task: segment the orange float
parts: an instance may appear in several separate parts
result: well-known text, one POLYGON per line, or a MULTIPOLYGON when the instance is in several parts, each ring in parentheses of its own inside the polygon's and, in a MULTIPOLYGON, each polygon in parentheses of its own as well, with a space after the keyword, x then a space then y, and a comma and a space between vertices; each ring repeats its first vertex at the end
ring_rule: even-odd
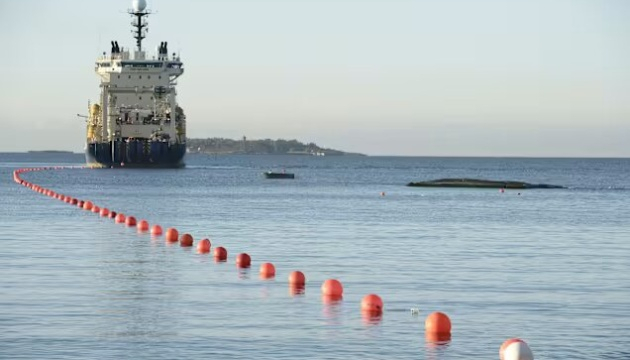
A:
POLYGON ((448 316, 441 312, 433 312, 426 317, 425 324, 425 329, 426 333, 441 335, 451 334, 451 322, 448 316))
POLYGON ((251 257, 246 253, 241 253, 237 255, 236 260, 236 264, 238 268, 249 268, 251 265, 251 257))
POLYGON ((219 247, 221 246, 217 247, 214 250, 213 256, 216 261, 226 261, 227 259, 227 250, 223 247, 219 247))
POLYGON ((211 243, 209 239, 206 238, 201 240, 200 241, 197 246, 197 252, 200 253, 209 253, 211 248, 211 243))
POLYGON ((83 209, 87 210, 91 210, 93 206, 93 203, 91 201, 87 201, 83 203, 83 209))
POLYGON ((116 211, 110 211, 109 215, 107 216, 110 218, 111 218, 115 219, 117 215, 116 211))
POLYGON ((126 218, 124 214, 120 213, 118 213, 115 217, 115 222, 118 223, 125 223, 126 218))
POLYGON ((336 279, 329 279, 325 280, 321 287, 321 289, 322 295, 336 297, 341 297, 343 294, 343 287, 341 283, 341 282, 336 279))
POLYGON ((275 266, 271 263, 266 262, 268 263, 262 263, 260 267, 259 274, 262 279, 269 279, 275 277, 275 266))
POLYGON ((151 228, 151 235, 158 236, 162 235, 162 227, 159 225, 153 225, 151 228))
POLYGON ((94 213, 100 213, 100 208, 98 206, 94 205, 91 210, 94 213))
POLYGON ((193 238, 191 234, 185 233, 180 236, 180 241, 179 239, 180 245, 180 246, 185 247, 189 247, 193 245, 193 238))
POLYGON ((165 240, 169 242, 177 242, 178 240, 179 235, 178 231, 174 228, 168 228, 166 231, 165 236, 165 240))
POLYGON ((289 274, 289 279, 288 277, 289 284, 296 286, 304 286, 306 281, 305 276, 301 271, 294 271, 289 274))
POLYGON ((106 208, 101 208, 100 212, 100 216, 103 217, 107 217, 109 214, 109 210, 106 208))
POLYGON ((128 216, 127 218, 126 216, 125 222, 126 226, 131 227, 135 227, 137 223, 136 218, 132 216, 128 216))
POLYGON ((378 295, 374 294, 369 294, 364 296, 361 302, 361 311, 374 314, 378 314, 382 313, 383 309, 383 301, 378 295))
POLYGON ((137 224, 137 231, 140 232, 144 232, 148 231, 149 227, 149 223, 145 220, 140 220, 137 224))

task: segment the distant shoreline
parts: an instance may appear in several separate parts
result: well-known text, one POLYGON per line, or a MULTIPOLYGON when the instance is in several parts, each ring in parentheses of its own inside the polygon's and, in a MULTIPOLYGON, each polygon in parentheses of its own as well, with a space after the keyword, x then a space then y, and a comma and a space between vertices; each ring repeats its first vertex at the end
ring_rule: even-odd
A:
POLYGON ((30 150, 26 152, 29 153, 42 153, 61 154, 75 154, 75 153, 71 151, 57 150, 30 150))
POLYGON ((187 138, 187 148, 189 153, 199 153, 211 155, 296 155, 319 156, 341 156, 345 155, 362 156, 365 154, 351 153, 339 150, 321 147, 312 142, 308 143, 304 143, 294 139, 290 140, 280 139, 263 139, 255 140, 244 138, 238 140, 225 138, 187 138))
MULTIPOLYGON (((372 155, 357 153, 345 153, 345 156, 355 156, 399 158, 423 158, 446 159, 462 158, 467 159, 540 159, 551 160, 556 159, 560 160, 565 159, 590 159, 599 160, 603 159, 618 160, 628 160, 630 157, 618 156, 525 156, 477 155, 390 155, 372 155)), ((0 154, 51 154, 82 155, 83 151, 49 150, 26 150, 24 151, 0 151, 0 154)), ((274 156, 281 155, 290 155, 295 156, 299 154, 260 154, 251 153, 247 154, 241 153, 206 153, 193 151, 187 154, 192 155, 229 156, 256 155, 270 155, 274 156)), ((301 156, 312 156, 306 154, 301 156)))

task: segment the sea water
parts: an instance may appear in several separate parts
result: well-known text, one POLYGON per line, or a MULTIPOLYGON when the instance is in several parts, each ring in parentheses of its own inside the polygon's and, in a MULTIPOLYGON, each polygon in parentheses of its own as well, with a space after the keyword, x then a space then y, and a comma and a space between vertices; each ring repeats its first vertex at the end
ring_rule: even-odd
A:
POLYGON ((501 342, 515 336, 527 340, 537 359, 630 359, 630 159, 425 158, 415 157, 187 156, 187 168, 174 170, 74 169, 23 173, 22 178, 45 187, 156 224, 192 234, 196 242, 205 237, 228 250, 228 262, 216 264, 211 257, 155 238, 12 183, 12 170, 23 167, 83 164, 82 154, 0 154, 0 358, 13 359, 169 359, 192 358, 235 359, 497 359, 501 342), (512 180, 561 185, 567 189, 518 190, 411 188, 405 183, 446 177, 512 180), (451 341, 437 344, 424 338, 424 318, 434 310, 449 314, 453 325, 451 341), (362 296, 376 292, 385 301, 382 318, 364 318, 359 308, 362 296), (320 286, 325 279, 338 278, 344 285, 343 301, 333 304, 322 301, 320 286), (304 294, 291 294, 287 285, 288 274, 296 269, 306 273, 307 283, 304 294), (264 262, 276 264, 275 280, 259 280, 258 267, 264 262), (233 258, 242 251, 252 255, 252 269, 238 271, 233 258), (268 170, 295 172, 295 180, 269 180, 261 175, 268 170))

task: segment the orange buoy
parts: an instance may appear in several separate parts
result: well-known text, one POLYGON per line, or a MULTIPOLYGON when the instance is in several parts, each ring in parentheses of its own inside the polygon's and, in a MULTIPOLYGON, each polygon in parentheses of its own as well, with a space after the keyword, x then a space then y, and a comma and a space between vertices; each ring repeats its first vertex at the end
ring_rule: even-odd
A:
POLYGON ((106 208, 101 208, 100 212, 100 216, 103 217, 107 217, 109 214, 109 210, 106 208))
POLYGON ((343 287, 341 283, 337 280, 335 279, 328 279, 326 280, 325 280, 321 287, 321 291, 323 295, 331 296, 336 297, 341 297, 343 294, 343 287))
POLYGON ((168 228, 166 231, 165 236, 165 240, 169 242, 177 242, 178 240, 179 235, 178 231, 174 228, 168 228))
POLYGON ((220 247, 220 246, 214 249, 213 257, 214 257, 216 261, 226 261, 227 259, 227 251, 224 247, 220 247))
POLYGON ((367 312, 375 314, 380 314, 383 310, 383 301, 378 295, 374 294, 369 294, 364 296, 361 302, 361 309, 363 312, 367 312))
POLYGON ((434 312, 429 314, 425 321, 425 330, 427 333, 438 334, 451 334, 451 322, 448 316, 441 312, 434 312))
POLYGON ((125 215, 121 213, 118 213, 115 218, 115 222, 118 223, 124 223, 126 218, 125 219, 125 215))
POLYGON ((271 263, 266 262, 268 263, 265 263, 261 264, 259 272, 261 278, 264 279, 269 279, 275 277, 275 266, 271 263))
POLYGON ((135 227, 137 223, 136 218, 132 216, 127 216, 125 220, 125 224, 129 227, 135 227))
POLYGON ((100 212, 100 208, 98 206, 94 205, 91 210, 94 213, 98 213, 100 212))
POLYGON ((249 268, 251 265, 251 257, 246 253, 241 253, 237 255, 236 259, 236 263, 237 267, 242 268, 249 268))
POLYGON ((211 243, 209 239, 206 238, 201 240, 200 241, 197 246, 197 252, 200 253, 209 253, 211 248, 211 243))
POLYGON ((189 234, 185 233, 180 236, 180 241, 179 239, 180 245, 180 246, 185 247, 189 247, 193 245, 193 237, 189 234))
POLYGON ((151 235, 158 236, 162 235, 162 227, 159 225, 153 225, 151 228, 151 235))
POLYGON ((113 218, 115 219, 117 215, 118 214, 114 211, 110 211, 109 215, 108 216, 109 218, 113 218))
POLYGON ((91 210, 93 206, 93 203, 91 201, 87 201, 83 203, 83 209, 87 210, 91 210))
POLYGON ((301 271, 294 271, 289 274, 289 276, 288 280, 290 285, 299 286, 304 286, 306 281, 305 276, 301 271))
POLYGON ((137 231, 140 232, 144 232, 148 231, 149 227, 149 223, 145 220, 140 220, 137 224, 137 231))
POLYGON ((526 342, 521 339, 517 338, 512 338, 505 341, 501 346, 499 352, 500 360, 534 360, 533 354, 526 342))

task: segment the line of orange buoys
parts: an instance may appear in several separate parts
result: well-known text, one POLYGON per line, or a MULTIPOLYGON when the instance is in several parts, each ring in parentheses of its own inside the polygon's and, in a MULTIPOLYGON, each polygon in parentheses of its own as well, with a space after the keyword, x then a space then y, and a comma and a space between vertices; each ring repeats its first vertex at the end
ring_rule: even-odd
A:
MULTIPOLYGON (((84 169, 87 167, 51 167, 23 168, 13 171, 13 178, 15 182, 34 191, 104 217, 112 219, 117 223, 124 224, 128 227, 136 227, 139 233, 149 232, 154 238, 163 235, 163 230, 161 226, 156 224, 150 227, 147 220, 137 221, 135 217, 111 210, 105 207, 99 207, 89 200, 82 200, 50 190, 22 179, 20 175, 24 173, 45 170, 78 169, 84 169)), ((446 342, 451 340, 451 320, 447 315, 441 312, 433 312, 426 317, 425 324, 425 335, 428 342, 446 342)), ((499 356, 501 360, 533 360, 533 353, 524 340, 516 338, 512 338, 505 341, 500 347, 499 356)), ((380 320, 384 307, 381 297, 376 294, 368 294, 362 298, 360 307, 363 315, 371 320, 375 319, 380 320)), ((343 300, 343 285, 338 279, 326 279, 321 286, 322 301, 327 304, 343 300)), ((179 242, 182 247, 193 247, 193 236, 187 233, 180 234, 176 228, 167 228, 163 238, 169 243, 179 242)), ((289 274, 288 283, 291 294, 303 294, 305 290, 306 278, 302 272, 294 271, 289 274)), ((264 280, 274 278, 276 274, 275 266, 268 262, 261 264, 259 272, 260 278, 264 280)), ((235 260, 236 266, 241 269, 251 268, 251 257, 246 253, 239 253, 235 260)), ((213 255, 216 262, 227 262, 227 250, 222 246, 214 248, 213 255)), ((210 253, 211 243, 209 239, 202 239, 197 245, 197 252, 203 254, 210 253)), ((385 195, 384 191, 381 196, 385 195)))

